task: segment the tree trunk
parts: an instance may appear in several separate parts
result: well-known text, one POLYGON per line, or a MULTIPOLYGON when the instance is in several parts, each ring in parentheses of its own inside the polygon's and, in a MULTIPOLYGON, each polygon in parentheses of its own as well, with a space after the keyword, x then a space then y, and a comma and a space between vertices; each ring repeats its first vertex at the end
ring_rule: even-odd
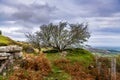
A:
POLYGON ((38 48, 38 53, 42 52, 41 51, 41 47, 38 48))

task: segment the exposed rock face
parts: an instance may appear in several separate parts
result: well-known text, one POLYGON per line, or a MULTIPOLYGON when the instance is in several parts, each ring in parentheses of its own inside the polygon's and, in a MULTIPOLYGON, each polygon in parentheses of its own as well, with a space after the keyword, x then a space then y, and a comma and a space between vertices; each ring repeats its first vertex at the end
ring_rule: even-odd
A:
POLYGON ((11 55, 12 54, 8 53, 3 52, 5 53, 0 53, 0 57, 6 57, 11 55))
POLYGON ((10 46, 4 46, 0 47, 0 52, 20 52, 22 49, 23 48, 16 45, 12 45, 10 46))
POLYGON ((2 71, 8 66, 6 65, 10 65, 13 64, 14 60, 20 58, 22 58, 22 47, 20 47, 15 45, 13 46, 4 46, 0 47, 0 73, 2 73, 2 71))

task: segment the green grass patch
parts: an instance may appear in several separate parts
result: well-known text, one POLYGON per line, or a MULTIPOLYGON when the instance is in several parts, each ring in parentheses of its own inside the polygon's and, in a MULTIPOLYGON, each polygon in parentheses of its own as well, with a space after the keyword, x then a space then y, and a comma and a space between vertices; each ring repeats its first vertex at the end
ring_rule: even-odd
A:
POLYGON ((64 72, 64 71, 52 64, 52 73, 47 76, 46 78, 50 80, 57 80, 55 79, 60 80, 68 80, 72 77, 70 75, 64 72))
MULTIPOLYGON (((59 59, 63 58, 61 57, 59 52, 56 52, 52 51, 54 52, 48 51, 48 54, 47 52, 45 53, 47 57, 50 61, 51 66, 52 70, 52 71, 49 75, 45 76, 44 80, 45 79, 46 80, 50 79, 48 80, 71 80, 71 76, 72 77, 69 73, 65 72, 66 71, 62 69, 55 65, 53 62, 58 59, 59 59)), ((77 49, 66 49, 65 52, 66 50, 68 54, 67 55, 65 58, 70 61, 71 66, 72 65, 76 62, 78 62, 83 63, 83 67, 86 67, 94 61, 94 56, 89 52, 83 49, 75 48, 77 49)), ((0 80, 7 80, 8 78, 9 77, 4 78, 3 76, 0 76, 0 80)), ((9 74, 10 74, 14 71, 8 71, 10 72, 5 71, 9 74)), ((29 74, 25 73, 25 77, 26 76, 29 74)), ((9 76, 8 74, 7 76, 9 76)))
POLYGON ((15 41, 14 41, 8 37, 6 37, 2 35, 0 35, 0 46, 5 46, 15 44, 15 41))
MULTIPOLYGON (((94 59, 93 53, 92 55, 89 51, 79 48, 74 48, 76 49, 66 49, 67 53, 68 53, 66 57, 67 59, 71 61, 71 63, 78 62, 84 63, 83 64, 84 66, 88 66, 89 64, 93 63, 94 59)), ((60 53, 46 53, 48 58, 50 58, 48 59, 52 61, 51 62, 57 59, 61 58, 60 53)))
POLYGON ((60 58, 60 57, 59 53, 46 53, 47 56, 51 62, 55 60, 56 59, 60 58))
POLYGON ((1 76, 0 75, 0 80, 7 80, 5 77, 1 76))
MULTIPOLYGON (((67 54, 66 58, 69 60, 70 60, 71 63, 79 62, 84 63, 84 65, 85 67, 92 63, 93 61, 93 55, 89 52, 83 49, 68 49, 66 50, 68 54, 67 54)), ((60 53, 56 52, 57 53, 48 52, 50 53, 45 53, 49 59, 51 63, 52 67, 52 72, 53 73, 49 74, 48 78, 51 80, 56 80, 54 79, 63 80, 67 80, 71 79, 72 76, 64 71, 65 70, 60 69, 60 68, 53 64, 53 60, 54 61, 58 59, 61 59, 62 57, 61 58, 60 53)))

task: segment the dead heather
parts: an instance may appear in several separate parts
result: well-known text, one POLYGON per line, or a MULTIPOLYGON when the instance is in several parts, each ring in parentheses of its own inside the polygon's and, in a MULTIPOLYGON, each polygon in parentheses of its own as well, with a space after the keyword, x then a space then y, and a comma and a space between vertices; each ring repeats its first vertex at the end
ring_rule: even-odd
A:
POLYGON ((14 73, 10 76, 9 80, 43 80, 44 76, 47 76, 50 72, 51 74, 51 68, 50 63, 46 56, 44 54, 40 53, 40 54, 36 56, 31 54, 27 54, 25 57, 25 59, 21 62, 20 67, 21 68, 19 68, 13 72, 14 73))
POLYGON ((64 58, 60 58, 62 59, 58 59, 54 61, 54 65, 55 65, 63 70, 67 73, 71 75, 72 76, 72 80, 95 80, 93 76, 86 72, 85 73, 85 69, 81 63, 82 62, 78 62, 72 63, 68 60, 64 58))

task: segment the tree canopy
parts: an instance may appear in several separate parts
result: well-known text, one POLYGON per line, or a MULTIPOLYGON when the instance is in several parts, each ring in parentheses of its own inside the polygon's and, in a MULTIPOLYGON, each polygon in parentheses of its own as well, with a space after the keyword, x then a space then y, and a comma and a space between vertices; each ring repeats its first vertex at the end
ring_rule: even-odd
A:
POLYGON ((79 24, 70 24, 66 22, 59 22, 59 24, 55 24, 51 23, 47 25, 42 25, 40 26, 40 30, 35 33, 33 34, 35 35, 30 34, 30 33, 27 35, 26 35, 29 41, 30 42, 35 45, 37 45, 34 43, 38 42, 36 43, 40 43, 41 46, 50 47, 52 47, 59 50, 60 51, 64 50, 65 48, 71 46, 71 45, 80 44, 78 43, 82 44, 89 39, 90 35, 89 31, 88 30, 88 25, 83 23, 79 24), (35 39, 37 40, 34 40, 35 39))

